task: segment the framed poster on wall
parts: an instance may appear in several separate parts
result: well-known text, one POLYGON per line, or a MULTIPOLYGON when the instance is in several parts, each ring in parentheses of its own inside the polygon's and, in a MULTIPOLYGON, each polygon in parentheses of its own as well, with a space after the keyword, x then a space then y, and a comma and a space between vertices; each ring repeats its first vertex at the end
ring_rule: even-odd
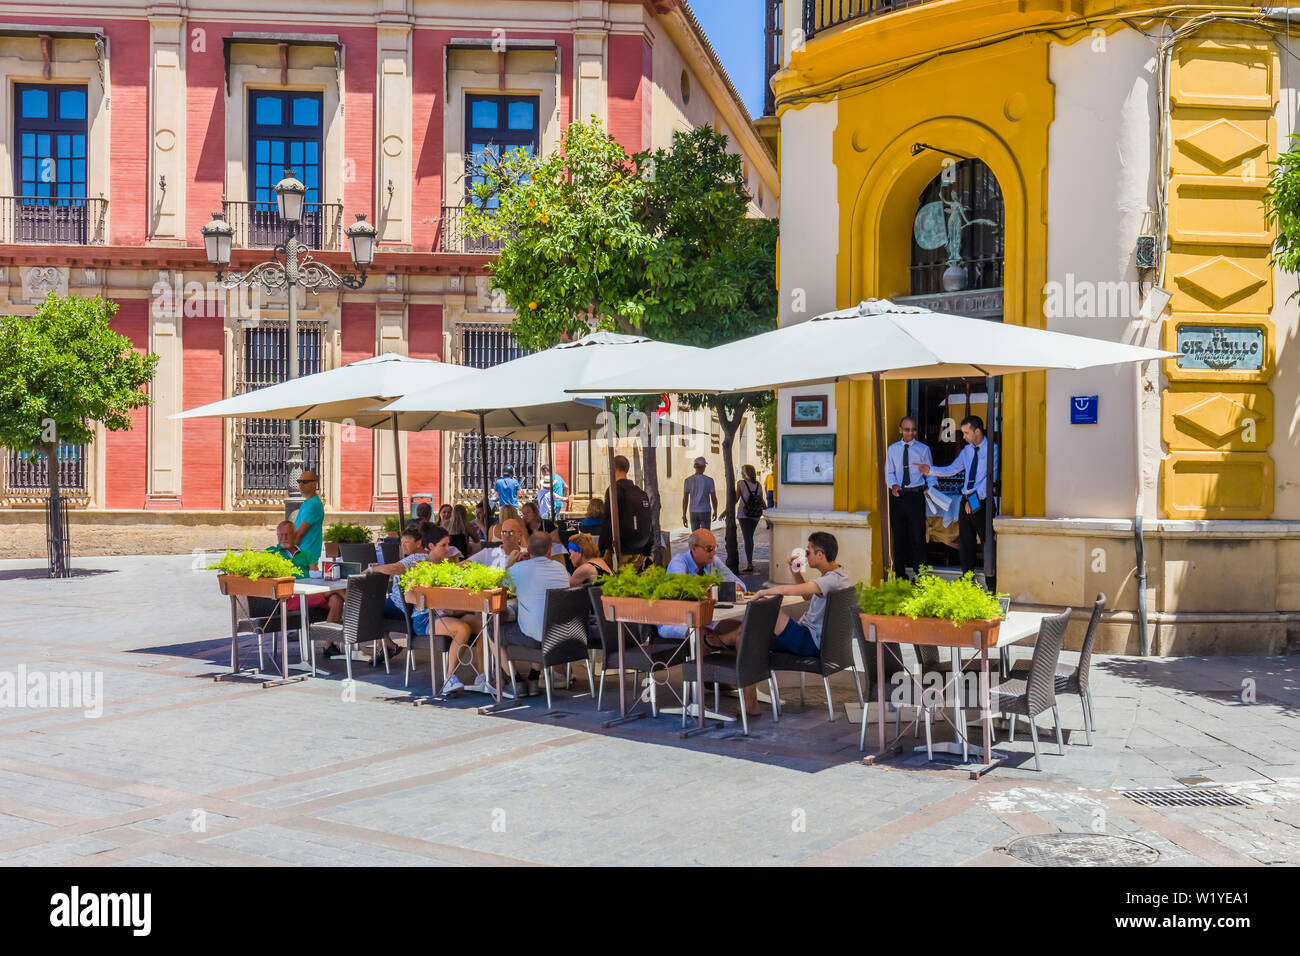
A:
POLYGON ((783 484, 810 485, 834 484, 834 459, 836 444, 836 434, 812 435, 783 435, 781 443, 781 480, 783 484))
POLYGON ((792 396, 790 427, 827 427, 827 395, 814 395, 792 396))

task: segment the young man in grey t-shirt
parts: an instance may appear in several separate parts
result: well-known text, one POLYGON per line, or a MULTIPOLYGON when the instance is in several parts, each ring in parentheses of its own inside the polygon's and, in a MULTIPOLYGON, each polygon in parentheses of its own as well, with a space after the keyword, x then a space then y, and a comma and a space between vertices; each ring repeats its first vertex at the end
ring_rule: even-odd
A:
POLYGON ((838 543, 833 535, 823 532, 815 532, 809 536, 807 544, 808 566, 820 572, 821 576, 813 581, 805 581, 800 571, 793 571, 797 584, 778 585, 758 591, 754 596, 754 600, 773 595, 791 595, 809 598, 809 606, 800 620, 791 619, 782 612, 778 616, 774 631, 773 650, 804 656, 816 656, 820 654, 821 637, 828 594, 833 591, 854 586, 855 578, 835 561, 838 554, 838 543))
POLYGON ((704 473, 707 466, 707 460, 701 456, 694 460, 694 474, 686 478, 683 485, 683 525, 689 524, 690 530, 708 529, 717 515, 718 507, 715 485, 713 479, 704 473))

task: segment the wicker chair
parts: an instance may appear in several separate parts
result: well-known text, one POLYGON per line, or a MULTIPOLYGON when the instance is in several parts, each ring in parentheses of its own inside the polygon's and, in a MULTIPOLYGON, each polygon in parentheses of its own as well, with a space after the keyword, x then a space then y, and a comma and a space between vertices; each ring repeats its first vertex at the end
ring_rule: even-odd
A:
MULTIPOLYGON (((1092 699, 1089 684, 1090 666, 1094 643, 1100 619, 1105 607, 1106 598, 1104 594, 1099 594, 1094 604, 1080 652, 1078 666, 1072 669, 1067 665, 1058 664, 1054 677, 1054 690, 1056 695, 1077 694, 1080 698, 1084 719, 1087 744, 1092 746, 1092 732, 1095 728, 1092 699)), ((1032 662, 1017 662, 1012 669, 1011 677, 1026 679, 1032 662)))
MULTIPOLYGON (((628 670, 634 673, 634 688, 639 686, 640 672, 651 673, 657 664, 668 665, 681 656, 682 645, 680 641, 658 639, 651 625, 628 625, 637 629, 638 641, 624 641, 624 671, 617 674, 621 681, 628 670)), ((586 588, 599 628, 598 634, 602 656, 597 697, 597 710, 602 708, 605 676, 610 669, 617 670, 619 658, 620 625, 605 618, 602 599, 602 590, 598 585, 586 588)), ((657 716, 657 700, 654 694, 656 683, 650 680, 652 713, 657 716)))
MULTIPOLYGON (((781 605, 779 596, 751 602, 746 608, 735 651, 707 653, 698 663, 704 683, 714 683, 715 711, 720 709, 720 684, 728 684, 741 690, 741 713, 743 732, 748 737, 748 717, 744 702, 743 689, 764 680, 768 681, 774 721, 779 721, 778 691, 769 664, 774 629, 781 605)), ((682 677, 684 686, 682 723, 685 727, 693 683, 697 679, 697 660, 688 660, 682 664, 682 677)))
POLYGON ((401 546, 399 537, 386 537, 380 540, 379 545, 383 563, 390 564, 398 562, 401 558, 401 546))
POLYGON ((1034 750, 1035 770, 1041 770, 1036 723, 1036 717, 1049 709, 1053 712, 1059 753, 1065 755, 1058 707, 1055 696, 1055 675, 1071 611, 1067 609, 1059 614, 1043 618, 1041 623, 1026 679, 1011 679, 998 684, 992 692, 1002 713, 1009 716, 1009 740, 1014 741, 1016 718, 1018 714, 1028 718, 1034 750))
POLYGON ((776 672, 794 672, 817 675, 823 677, 830 722, 836 719, 828 677, 844 669, 852 671, 859 702, 863 704, 862 689, 858 679, 853 653, 855 629, 861 630, 856 590, 850 587, 833 591, 828 595, 822 629, 820 652, 818 656, 802 656, 776 651, 770 653, 770 669, 775 690, 779 693, 776 678, 776 672))
POLYGON ((310 625, 308 639, 313 644, 312 656, 314 669, 314 643, 319 640, 340 643, 344 646, 348 680, 352 680, 352 662, 353 650, 358 643, 379 640, 382 636, 384 621, 384 605, 388 584, 388 577, 376 574, 355 575, 348 579, 343 608, 343 621, 339 623, 322 622, 310 625))
MULTIPOLYGON (((521 660, 540 667, 544 677, 548 709, 552 708, 552 690, 551 667, 578 661, 589 663, 587 655, 587 621, 589 600, 586 587, 580 588, 556 588, 547 590, 543 616, 543 631, 540 647, 523 646, 516 644, 504 646, 504 652, 509 661, 521 660)), ((589 685, 594 687, 594 675, 589 668, 589 685)), ((517 693, 512 667, 511 672, 512 688, 517 693)))

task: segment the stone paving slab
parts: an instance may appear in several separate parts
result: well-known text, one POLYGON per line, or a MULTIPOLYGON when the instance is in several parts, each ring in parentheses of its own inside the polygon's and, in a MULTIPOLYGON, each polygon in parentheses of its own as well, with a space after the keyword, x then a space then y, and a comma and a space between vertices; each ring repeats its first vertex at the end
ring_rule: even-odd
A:
MULTIPOLYGON (((33 561, 0 563, 0 673, 85 670, 103 677, 103 716, 90 718, 77 708, 0 708, 0 863, 118 865, 350 865, 596 864, 965 865, 1016 864, 1003 850, 1020 835, 1112 832, 1157 848, 1160 865, 1300 864, 1300 670, 1290 658, 1137 659, 1099 656, 1093 664, 1097 728, 1088 747, 1077 698, 1060 703, 1067 752, 1058 756, 1049 714, 1039 718, 1042 772, 1033 771, 1032 746, 1022 719, 1015 743, 997 742, 1008 763, 975 782, 949 760, 911 753, 877 766, 864 766, 844 705, 857 699, 849 674, 832 679, 837 719, 829 722, 821 682, 810 681, 801 707, 796 682, 786 677, 780 723, 764 712, 745 739, 737 726, 682 740, 679 717, 661 716, 605 728, 618 698, 606 687, 606 711, 597 712, 584 675, 556 695, 556 712, 546 713, 543 697, 493 716, 477 713, 485 698, 466 694, 442 704, 420 703, 430 680, 424 654, 407 689, 400 654, 390 674, 360 661, 353 686, 344 685, 341 661, 328 664, 330 675, 266 690, 249 682, 214 682, 229 660, 229 604, 190 556, 79 559, 84 574, 59 582, 32 575, 33 561), (1220 785, 1247 804, 1233 807, 1143 807, 1118 790, 1220 785), (1243 681, 1253 681, 1253 703, 1242 700, 1243 681)), ((244 641, 245 661, 255 659, 254 643, 244 641)), ((935 740, 952 739, 941 723, 935 740)))

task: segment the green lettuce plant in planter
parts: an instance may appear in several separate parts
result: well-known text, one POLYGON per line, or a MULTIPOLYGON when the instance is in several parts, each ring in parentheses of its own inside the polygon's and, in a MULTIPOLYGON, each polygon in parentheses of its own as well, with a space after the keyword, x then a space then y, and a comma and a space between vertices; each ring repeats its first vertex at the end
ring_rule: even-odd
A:
POLYGON ((271 552, 246 550, 238 553, 228 549, 222 558, 207 568, 219 572, 219 581, 223 594, 268 597, 286 597, 293 592, 293 581, 301 575, 301 570, 289 560, 271 552))
POLYGON ((657 565, 639 573, 632 564, 625 564, 617 573, 601 578, 602 602, 607 610, 612 609, 619 620, 657 625, 702 626, 711 622, 714 604, 709 595, 710 589, 721 583, 722 577, 714 572, 706 575, 670 574, 657 565))
POLYGON ((879 640, 899 643, 978 646, 990 647, 996 644, 1000 622, 1003 616, 999 596, 980 586, 970 572, 954 580, 938 577, 928 568, 923 568, 913 581, 892 577, 875 586, 859 583, 857 592, 864 633, 870 636, 873 627, 879 640), (976 645, 974 636, 978 631, 981 643, 976 645))
POLYGON ((438 562, 425 561, 416 564, 403 574, 400 580, 403 593, 422 601, 426 608, 483 612, 504 611, 506 606, 505 570, 472 563, 438 562))
POLYGON ((361 525, 341 522, 328 526, 323 533, 324 542, 341 543, 369 543, 373 541, 371 532, 361 525))

